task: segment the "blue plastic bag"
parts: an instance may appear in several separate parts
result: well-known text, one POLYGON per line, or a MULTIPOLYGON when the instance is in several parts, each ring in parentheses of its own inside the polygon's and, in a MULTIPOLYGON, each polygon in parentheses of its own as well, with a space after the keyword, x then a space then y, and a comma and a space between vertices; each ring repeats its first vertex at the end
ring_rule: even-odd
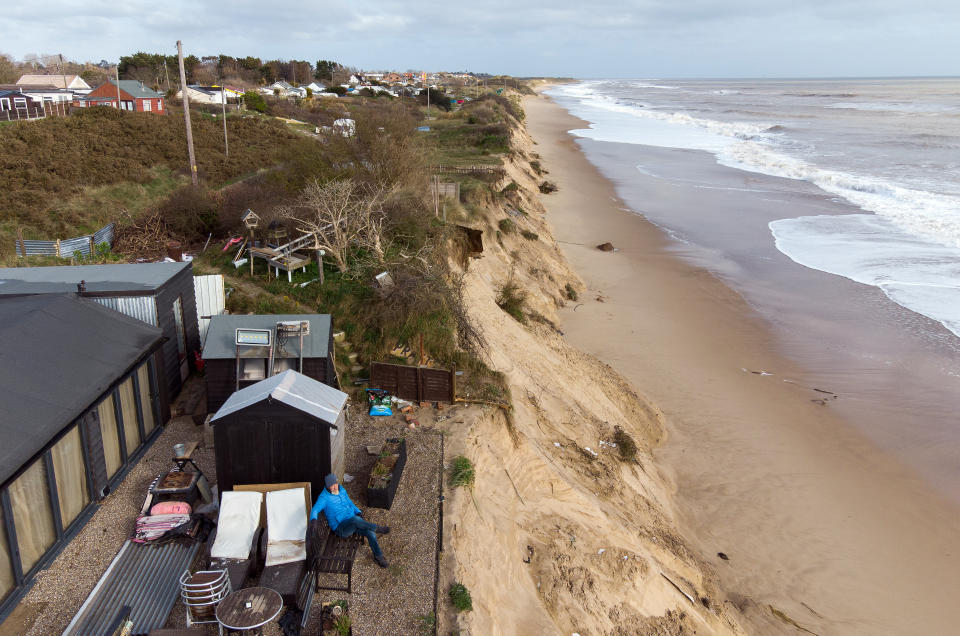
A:
POLYGON ((390 395, 387 391, 380 389, 366 389, 369 406, 369 415, 374 416, 389 416, 393 414, 392 409, 392 400, 390 395))

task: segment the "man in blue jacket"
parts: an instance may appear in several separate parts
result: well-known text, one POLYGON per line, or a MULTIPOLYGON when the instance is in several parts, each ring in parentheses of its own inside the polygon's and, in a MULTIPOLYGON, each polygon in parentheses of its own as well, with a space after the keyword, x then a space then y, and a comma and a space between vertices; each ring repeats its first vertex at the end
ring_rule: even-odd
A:
POLYGON ((334 474, 330 474, 325 477, 325 489, 318 497, 311 511, 310 520, 316 520, 321 511, 325 513, 330 529, 341 537, 347 537, 359 533, 367 538, 372 551, 375 562, 384 569, 389 565, 384 557, 375 534, 385 534, 390 532, 390 528, 386 526, 378 526, 362 518, 363 512, 353 504, 345 489, 341 488, 334 474))

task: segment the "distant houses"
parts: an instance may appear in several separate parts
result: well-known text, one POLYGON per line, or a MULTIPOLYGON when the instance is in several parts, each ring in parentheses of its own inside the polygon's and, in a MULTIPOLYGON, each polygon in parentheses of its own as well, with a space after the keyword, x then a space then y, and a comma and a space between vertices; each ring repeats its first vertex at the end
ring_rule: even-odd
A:
POLYGON ((77 107, 105 106, 117 108, 124 110, 139 112, 148 112, 162 114, 166 113, 163 95, 144 86, 142 82, 131 80, 110 80, 92 90, 88 95, 74 99, 73 105, 77 107))
POLYGON ((265 95, 274 95, 282 97, 306 97, 306 91, 298 89, 282 79, 267 86, 259 88, 259 92, 265 95))
POLYGON ((32 97, 19 90, 13 89, 0 89, 0 112, 12 112, 21 111, 24 113, 35 111, 41 107, 41 103, 37 101, 32 97))
POLYGON ((70 90, 76 93, 85 94, 91 91, 92 87, 78 75, 53 75, 25 74, 20 77, 16 83, 19 86, 51 86, 55 88, 70 90))
MULTIPOLYGON (((244 92, 242 89, 226 86, 210 85, 212 86, 192 85, 187 85, 187 92, 188 99, 192 103, 217 104, 236 102, 242 97, 244 92)), ((178 90, 175 95, 176 99, 183 99, 183 90, 178 90)))

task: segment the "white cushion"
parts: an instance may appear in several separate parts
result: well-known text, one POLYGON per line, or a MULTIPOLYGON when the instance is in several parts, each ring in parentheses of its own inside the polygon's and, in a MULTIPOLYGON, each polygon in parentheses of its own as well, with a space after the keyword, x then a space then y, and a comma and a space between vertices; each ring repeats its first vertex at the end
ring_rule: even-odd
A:
POLYGON ((259 525, 262 500, 262 493, 254 492, 226 491, 222 495, 216 538, 211 550, 211 558, 247 559, 250 553, 253 537, 259 525))
POLYGON ((269 566, 298 561, 306 558, 305 544, 307 525, 306 499, 303 488, 267 492, 267 531, 268 539, 266 565, 269 566))

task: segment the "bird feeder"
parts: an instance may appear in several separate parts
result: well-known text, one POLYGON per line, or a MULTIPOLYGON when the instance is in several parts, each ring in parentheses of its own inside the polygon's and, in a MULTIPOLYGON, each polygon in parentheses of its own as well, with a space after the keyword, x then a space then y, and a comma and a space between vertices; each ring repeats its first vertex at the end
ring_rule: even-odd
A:
POLYGON ((249 209, 246 209, 241 216, 241 220, 244 224, 246 228, 252 232, 256 227, 257 229, 260 219, 260 218, 256 213, 249 209))

